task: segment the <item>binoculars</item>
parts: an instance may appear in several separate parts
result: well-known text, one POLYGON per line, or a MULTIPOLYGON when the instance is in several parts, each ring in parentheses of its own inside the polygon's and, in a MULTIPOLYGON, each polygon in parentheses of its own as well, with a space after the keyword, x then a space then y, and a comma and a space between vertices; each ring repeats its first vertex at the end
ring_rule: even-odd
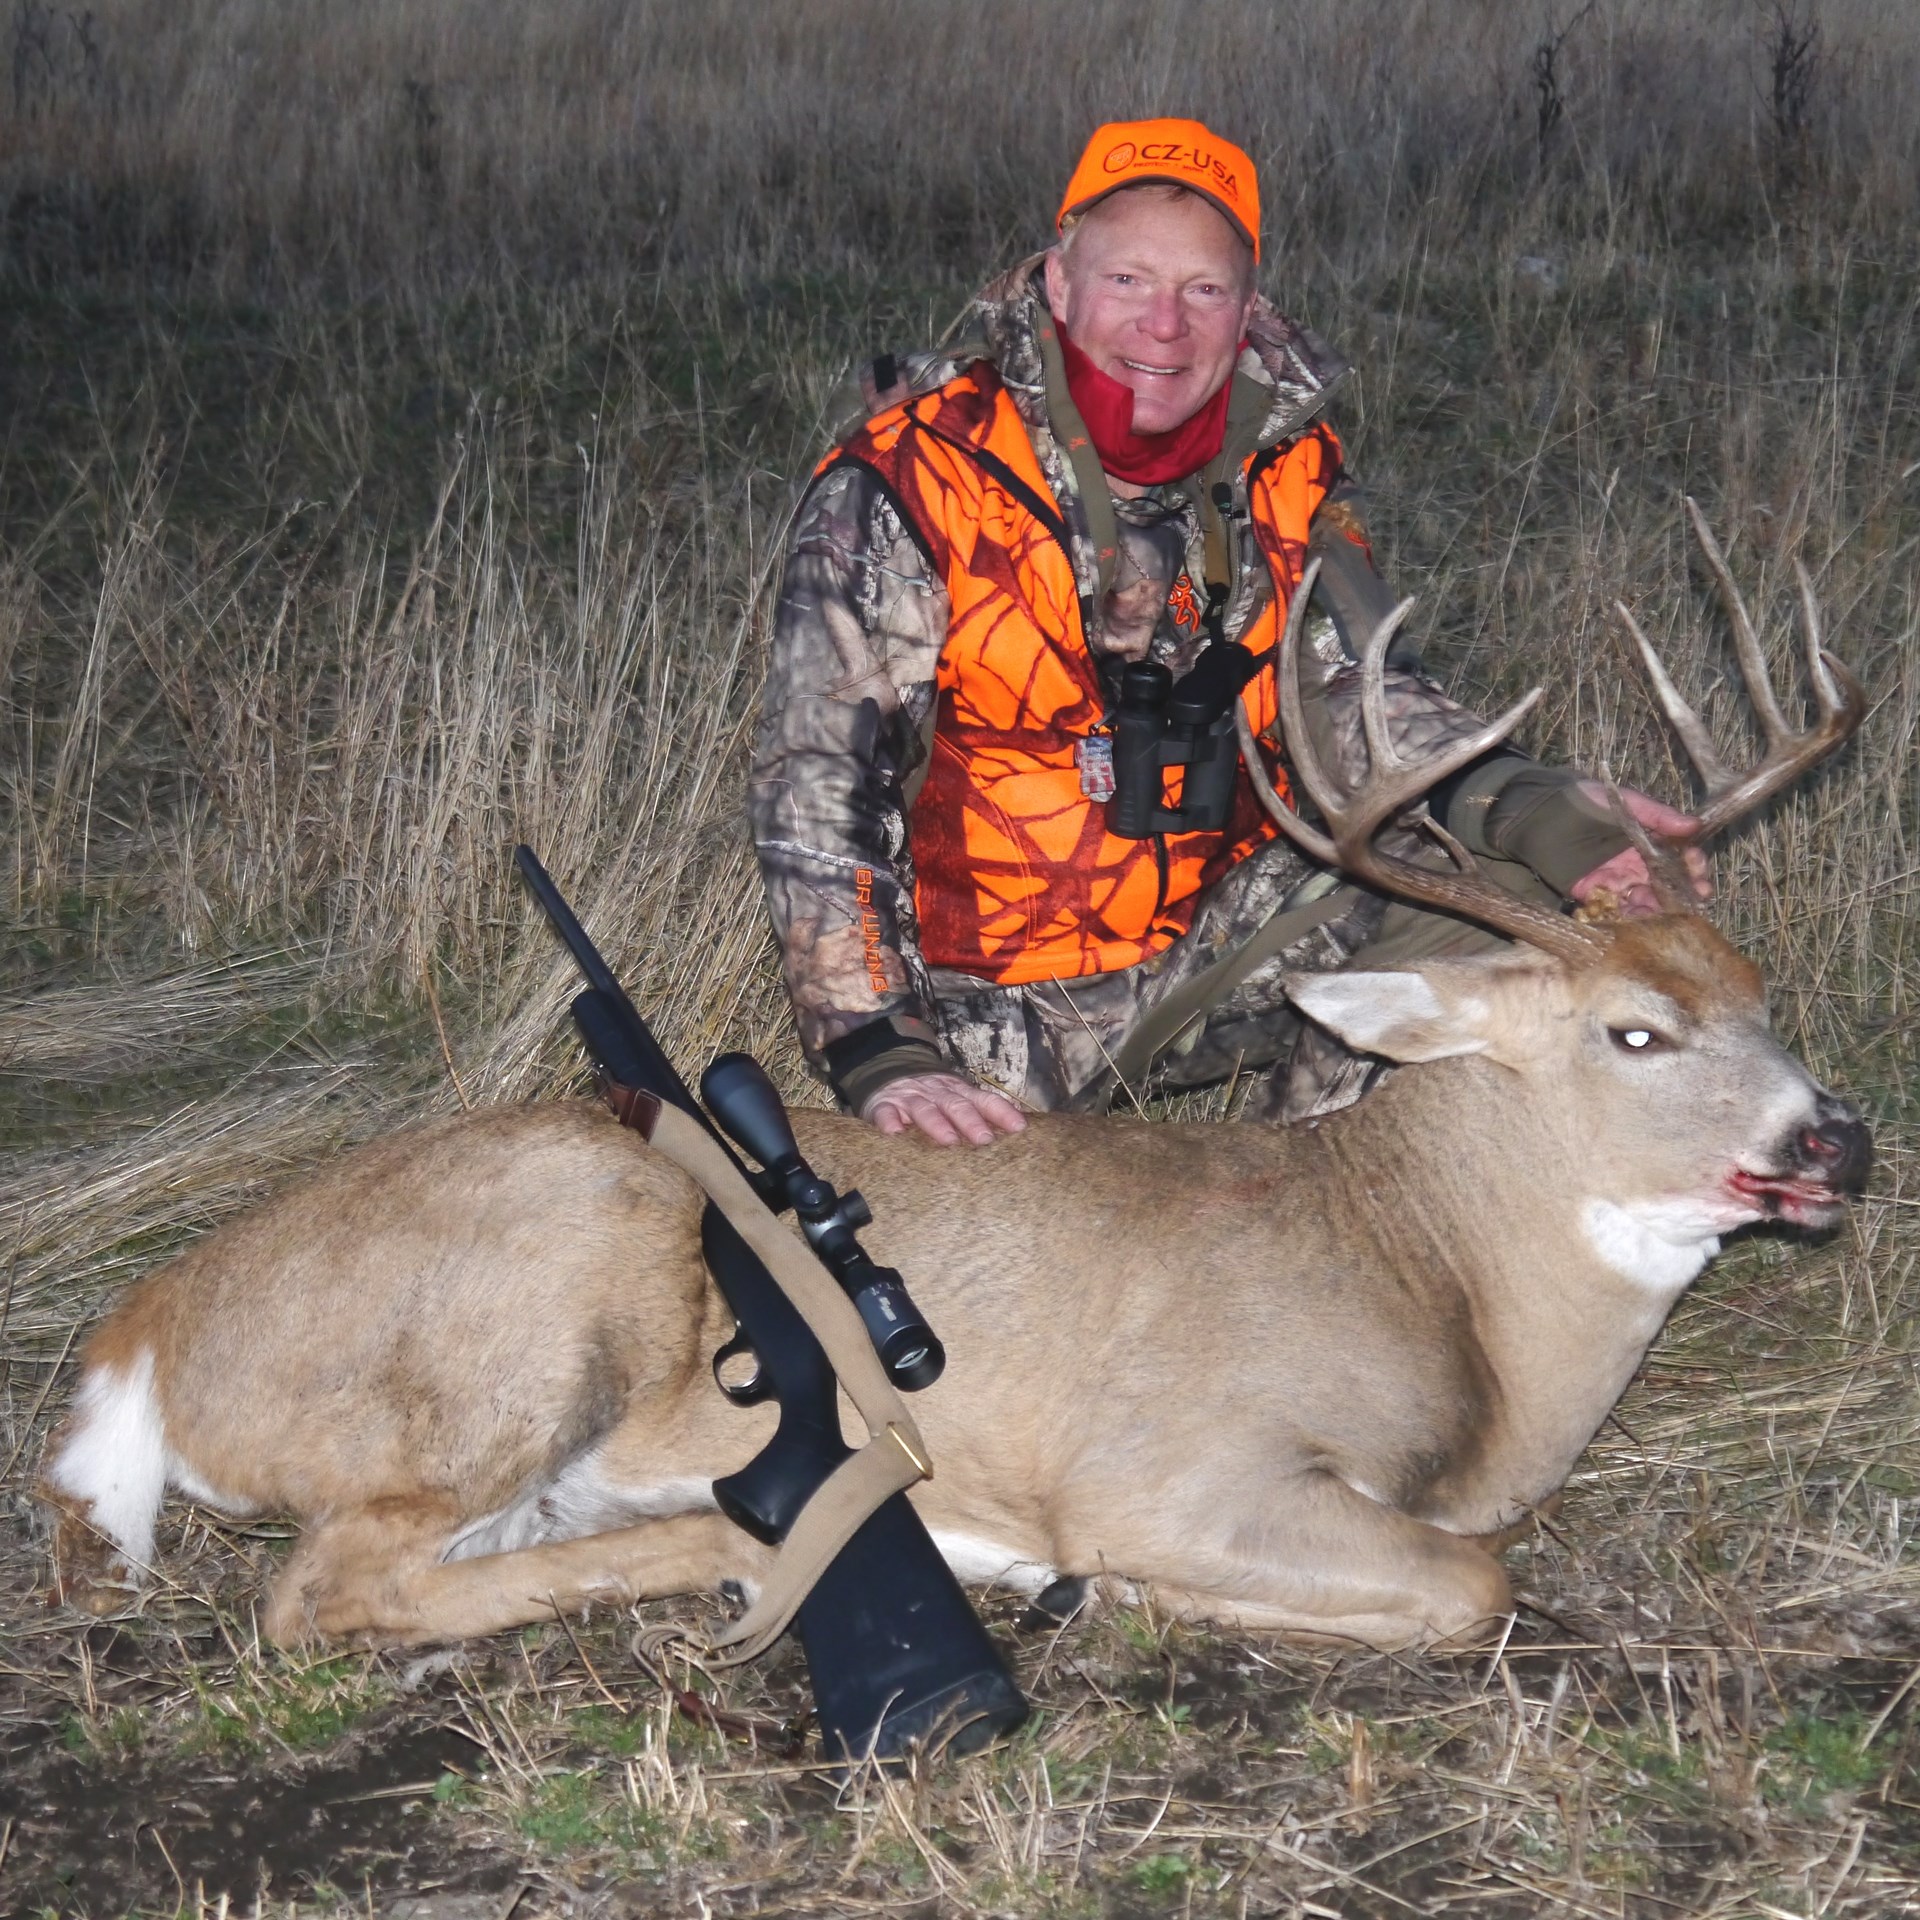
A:
POLYGON ((1233 708, 1258 666, 1255 656, 1236 643, 1217 641, 1203 650, 1192 668, 1176 683, 1168 667, 1152 661, 1131 662, 1123 669, 1112 725, 1113 794, 1106 802, 1107 828, 1118 838, 1141 839, 1165 832, 1218 831, 1226 827, 1232 808, 1239 755, 1233 708), (1165 769, 1182 769, 1179 801, 1167 804, 1165 769))

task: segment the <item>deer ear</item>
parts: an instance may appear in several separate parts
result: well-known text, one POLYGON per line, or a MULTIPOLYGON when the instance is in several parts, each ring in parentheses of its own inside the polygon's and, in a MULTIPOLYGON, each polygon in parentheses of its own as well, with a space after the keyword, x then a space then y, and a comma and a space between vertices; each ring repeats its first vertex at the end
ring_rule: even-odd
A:
POLYGON ((1487 1001, 1476 995, 1454 990, 1454 982, 1419 971, 1352 972, 1289 975, 1286 985, 1288 996, 1301 1011, 1357 1051, 1411 1063, 1485 1052, 1489 1046, 1487 1001))

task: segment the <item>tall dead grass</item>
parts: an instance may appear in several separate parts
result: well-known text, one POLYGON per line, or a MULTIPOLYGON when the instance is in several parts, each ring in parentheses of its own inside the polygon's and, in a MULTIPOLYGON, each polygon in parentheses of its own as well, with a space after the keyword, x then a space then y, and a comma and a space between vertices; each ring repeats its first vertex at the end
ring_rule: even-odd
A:
POLYGON ((55 278, 113 266, 229 291, 320 284, 399 301, 512 273, 549 284, 661 267, 752 274, 933 262, 964 271, 1045 231, 1056 186, 1097 120, 1189 111, 1238 136, 1260 166, 1271 231, 1295 252, 1347 271, 1400 261, 1409 209, 1444 204, 1447 246, 1501 230, 1519 204, 1545 224, 1616 234, 1640 221, 1743 243, 1803 200, 1843 227, 1894 235, 1911 214, 1920 131, 1908 107, 1920 75, 1909 11, 1896 0, 1829 0, 1819 8, 1807 95, 1780 96, 1780 31, 1798 12, 1734 0, 1615 0, 1586 11, 1498 0, 1200 1, 1174 10, 1129 0, 1038 9, 1003 0, 962 8, 892 0, 821 0, 773 11, 748 0, 641 7, 605 0, 500 9, 481 0, 286 8, 265 0, 109 0, 82 13, 12 0, 12 116, 0 124, 1 245, 10 271, 55 278))
POLYGON ((1829 1068, 1866 1047, 1893 1076, 1910 1012, 1915 598, 1916 281, 1903 232, 1914 116, 1893 109, 1920 53, 1908 14, 1863 0, 1823 11, 1817 88, 1786 127, 1764 85, 1779 12, 1615 4, 1562 23, 1505 7, 1108 9, 1069 14, 840 3, 770 20, 708 9, 331 8, 324 32, 271 6, 206 0, 184 9, 12 10, 14 114, 0 134, 1 270, 41 289, 81 352, 130 316, 129 385, 59 447, 65 490, 14 490, 1 569, 1 883, 19 919, 131 971, 291 942, 359 994, 454 1000, 463 1091, 537 1086, 567 982, 514 887, 505 849, 531 839, 690 1053, 724 1036, 783 1046, 737 814, 765 585, 829 384, 876 327, 937 332, 963 282, 1044 227, 1046 188, 1094 112, 1203 105, 1262 157, 1278 295, 1350 349, 1361 371, 1342 408, 1391 572, 1420 591, 1430 654, 1476 695, 1549 682, 1539 744, 1673 792, 1680 778, 1621 649, 1610 603, 1630 598, 1729 728, 1744 725, 1680 530, 1679 493, 1703 498, 1783 646, 1791 560, 1811 564, 1837 640, 1877 690, 1863 742, 1725 861, 1731 919, 1775 960, 1790 1024, 1829 1068), (190 501, 181 439, 220 394, 181 372, 221 294, 264 296, 279 411, 248 396, 221 502, 190 501), (382 380, 411 353, 452 405, 421 455, 392 438, 382 380), (642 336, 632 377, 582 382, 575 363, 605 312, 642 336), (358 511, 404 454, 431 476, 418 519, 358 511), (288 444, 321 447, 329 497, 304 498, 284 471, 288 444), (404 152, 375 123, 398 99, 414 117, 404 152), (121 244, 169 206, 166 248, 121 244))
POLYGON ((827 391, 850 350, 938 331, 963 282, 1044 226, 1045 187, 1094 111, 1202 104, 1262 155, 1278 295, 1347 347, 1361 368, 1342 410, 1393 575, 1420 592, 1428 651, 1467 691, 1491 700, 1542 678, 1552 689, 1536 744, 1673 793, 1685 786, 1622 648, 1610 604, 1629 598, 1727 729, 1745 726, 1676 512, 1683 490, 1707 502, 1787 668, 1791 560, 1812 566, 1836 639, 1877 693, 1863 741, 1723 860, 1728 916, 1773 964, 1788 1025, 1829 1072, 1863 1058, 1901 1113, 1913 995, 1915 607, 1916 279, 1897 215, 1913 116, 1886 110, 1920 53, 1908 16, 1862 0, 1823 13, 1819 88, 1797 129, 1768 118, 1769 14, 1736 7, 1589 9, 1556 44, 1553 119, 1524 81, 1551 22, 1505 8, 1202 7, 1172 19, 1123 3, 1081 16, 840 3, 748 28, 721 9, 529 9, 493 32, 469 5, 332 10, 326 35, 272 7, 206 1, 181 11, 118 6, 75 20, 14 7, 16 112, 0 142, 8 273, 47 277, 79 349, 131 316, 130 384, 58 448, 70 476, 51 509, 11 513, 0 570, 2 888, 53 958, 12 973, 17 993, 70 976, 80 920, 89 961, 136 980, 259 946, 306 953, 327 996, 434 1006, 463 1098, 534 1089, 556 1071, 567 976, 513 884, 507 848, 533 841, 688 1058, 726 1040, 766 1047, 799 1092, 737 816, 766 586, 827 391), (221 502, 194 501, 179 440, 219 394, 182 373, 213 299, 264 293, 273 404, 248 396, 221 502), (422 454, 391 436, 389 369, 412 367, 455 401, 422 454), (437 144, 410 200, 370 116, 395 87, 437 144), (172 252, 120 251, 91 203, 175 208, 172 252), (418 519, 359 511, 403 455, 430 477, 418 519), (639 341, 622 376, 579 372, 605 314, 639 341), (322 448, 327 498, 295 489, 284 448, 322 448), (653 113, 683 116, 682 133, 635 142, 653 113), (1255 78, 1311 74, 1284 99, 1255 78), (73 247, 46 250, 56 211, 73 247))

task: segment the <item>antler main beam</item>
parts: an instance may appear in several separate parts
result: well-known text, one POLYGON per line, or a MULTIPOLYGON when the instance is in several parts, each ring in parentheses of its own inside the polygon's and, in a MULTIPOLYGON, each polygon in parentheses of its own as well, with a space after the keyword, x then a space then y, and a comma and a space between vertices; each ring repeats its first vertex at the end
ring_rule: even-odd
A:
POLYGON ((1309 566, 1292 598, 1277 666, 1279 722, 1287 763, 1328 824, 1329 834, 1319 833, 1282 801, 1264 767, 1243 705, 1236 712, 1242 755, 1256 791, 1282 833, 1310 857, 1388 895, 1458 914, 1575 963, 1592 960, 1605 944, 1605 934, 1500 890, 1479 876, 1471 857, 1437 821, 1424 823, 1455 864, 1452 872, 1433 869, 1382 851, 1374 842, 1379 829, 1436 785, 1510 736, 1542 696, 1537 687, 1496 720, 1437 754, 1416 760, 1402 756, 1392 739, 1386 708, 1383 665, 1389 644, 1415 603, 1405 600, 1374 630, 1360 659, 1362 723, 1368 756, 1368 774, 1351 795, 1336 786, 1312 746, 1306 723, 1300 667, 1305 611, 1320 569, 1317 560, 1309 566))
POLYGON ((1760 760, 1744 774, 1724 765, 1697 711, 1679 694, 1652 644, 1622 601, 1614 605, 1636 643, 1658 702, 1694 764, 1706 792, 1692 841, 1702 843, 1748 816, 1840 746, 1862 724, 1867 704, 1863 687, 1845 664, 1825 648, 1815 592, 1804 566, 1796 559, 1804 642, 1816 719, 1800 732, 1790 728, 1782 712, 1753 623, 1722 552, 1694 498, 1685 497, 1686 511, 1729 620, 1743 682, 1768 744, 1760 760))

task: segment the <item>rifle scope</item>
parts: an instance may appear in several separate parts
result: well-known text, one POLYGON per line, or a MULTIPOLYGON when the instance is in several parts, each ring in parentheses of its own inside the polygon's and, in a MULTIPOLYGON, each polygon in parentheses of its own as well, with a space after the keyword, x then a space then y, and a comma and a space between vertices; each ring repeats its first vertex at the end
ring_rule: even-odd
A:
POLYGON ((871 1210, 855 1189, 841 1195, 802 1158, 784 1104, 763 1067, 747 1053, 733 1052, 716 1057, 700 1079, 700 1094, 708 1109, 737 1144, 762 1166, 775 1196, 769 1203, 792 1205, 810 1245, 853 1302, 893 1383, 905 1392, 930 1387, 943 1373, 945 1348, 915 1306, 897 1270, 877 1265, 859 1244, 856 1230, 871 1223, 871 1210))

